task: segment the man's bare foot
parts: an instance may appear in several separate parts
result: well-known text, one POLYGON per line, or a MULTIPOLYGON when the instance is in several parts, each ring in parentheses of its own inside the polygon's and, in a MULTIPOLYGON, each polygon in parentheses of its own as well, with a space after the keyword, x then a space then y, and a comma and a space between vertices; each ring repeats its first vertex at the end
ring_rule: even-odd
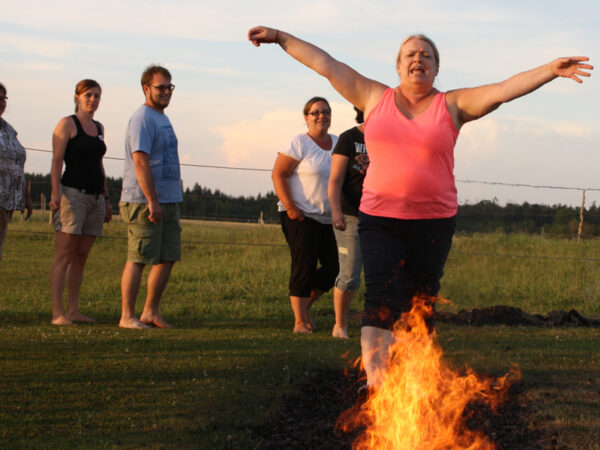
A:
POLYGON ((151 316, 147 316, 143 315, 140 317, 140 321, 145 324, 150 326, 154 326, 160 328, 173 328, 173 326, 168 323, 159 315, 151 316))
POLYGON ((137 329, 146 329, 150 327, 139 320, 136 318, 132 318, 130 319, 121 319, 119 325, 120 328, 137 329))
POLYGON ((308 327, 306 325, 302 324, 303 325, 295 325, 293 331, 293 333, 298 334, 308 334, 312 333, 312 330, 308 327))
POLYGON ((337 326, 333 326, 332 336, 335 338, 344 339, 348 339, 349 337, 347 330, 337 326))
POLYGON ((310 315, 309 316, 309 321, 305 325, 308 329, 312 331, 316 331, 316 325, 314 321, 310 315))
POLYGON ((64 326, 65 325, 74 325, 74 323, 65 315, 60 315, 52 318, 51 323, 54 325, 64 326))
POLYGON ((68 316, 71 321, 93 322, 96 322, 96 320, 79 312, 80 311, 77 311, 73 313, 68 313, 68 316))

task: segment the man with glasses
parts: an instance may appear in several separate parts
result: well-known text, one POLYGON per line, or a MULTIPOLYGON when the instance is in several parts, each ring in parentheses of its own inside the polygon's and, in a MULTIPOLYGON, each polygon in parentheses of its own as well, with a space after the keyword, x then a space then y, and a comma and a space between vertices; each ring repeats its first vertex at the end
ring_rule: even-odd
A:
POLYGON ((166 286, 174 263, 181 259, 181 234, 179 204, 183 200, 181 186, 177 139, 172 126, 163 109, 168 107, 175 86, 171 82, 171 75, 165 67, 150 65, 142 75, 141 82, 146 102, 134 112, 126 129, 124 174, 120 205, 121 216, 128 225, 128 255, 121 282, 122 300, 122 312, 119 327, 138 329, 154 326, 164 328, 172 327, 159 314, 160 298, 166 286), (135 305, 143 271, 147 263, 152 266, 148 277, 146 301, 138 321, 135 312, 135 305))

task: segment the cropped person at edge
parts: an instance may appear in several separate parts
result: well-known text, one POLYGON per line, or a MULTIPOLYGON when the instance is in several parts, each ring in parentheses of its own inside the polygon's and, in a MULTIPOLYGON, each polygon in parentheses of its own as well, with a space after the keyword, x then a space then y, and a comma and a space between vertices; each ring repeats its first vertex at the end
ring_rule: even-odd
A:
POLYGON ((8 224, 15 210, 26 211, 25 220, 29 219, 32 213, 32 206, 29 189, 26 183, 24 168, 26 157, 26 151, 19 141, 15 130, 2 116, 5 112, 8 98, 6 86, 0 82, 0 262, 2 258, 3 248, 6 237, 8 224))

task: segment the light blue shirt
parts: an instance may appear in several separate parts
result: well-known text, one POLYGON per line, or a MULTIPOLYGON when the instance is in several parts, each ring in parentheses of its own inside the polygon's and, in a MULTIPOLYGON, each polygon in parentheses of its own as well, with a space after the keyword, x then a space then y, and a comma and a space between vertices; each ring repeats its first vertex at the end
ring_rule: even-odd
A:
POLYGON ((157 192, 159 203, 174 203, 183 201, 180 176, 180 169, 178 153, 178 141, 172 126, 167 116, 143 104, 134 113, 130 119, 127 127, 125 139, 125 159, 122 192, 120 200, 124 202, 143 203, 148 202, 142 191, 137 179, 132 157, 132 152, 141 151, 149 155, 150 163, 154 185, 157 192))

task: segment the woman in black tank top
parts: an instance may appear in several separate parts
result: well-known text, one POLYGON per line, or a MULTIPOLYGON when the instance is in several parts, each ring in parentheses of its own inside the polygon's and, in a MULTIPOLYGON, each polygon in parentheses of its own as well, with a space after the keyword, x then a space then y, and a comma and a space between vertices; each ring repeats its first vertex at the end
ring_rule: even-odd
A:
POLYGON ((102 159, 106 151, 106 146, 103 139, 104 131, 102 125, 92 119, 98 107, 101 95, 100 85, 96 81, 87 79, 77 83, 74 96, 76 107, 75 114, 61 119, 55 129, 53 136, 53 154, 51 170, 52 193, 49 205, 53 213, 56 251, 50 274, 50 284, 53 307, 52 323, 56 325, 69 325, 76 321, 84 321, 93 322, 93 319, 79 312, 79 294, 82 282, 85 263, 90 250, 97 236, 101 235, 102 223, 111 221, 112 211, 108 196, 102 159), (65 284, 67 285, 67 309, 63 308, 62 296, 65 284), (65 164, 65 171, 61 178, 63 160, 65 164))

